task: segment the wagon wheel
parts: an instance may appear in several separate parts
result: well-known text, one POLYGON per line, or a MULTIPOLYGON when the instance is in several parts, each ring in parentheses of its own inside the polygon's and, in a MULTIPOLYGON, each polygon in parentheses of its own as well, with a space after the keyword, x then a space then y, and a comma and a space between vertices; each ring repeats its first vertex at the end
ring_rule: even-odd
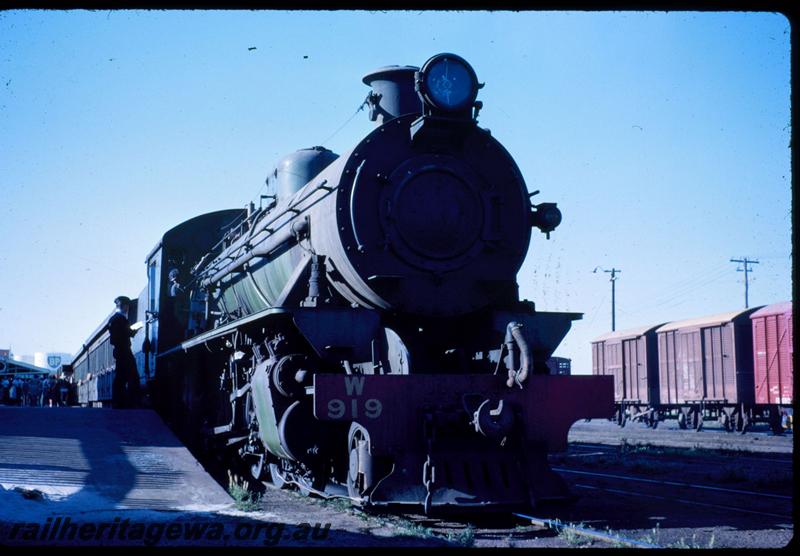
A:
POLYGON ((704 420, 703 409, 698 409, 694 412, 692 421, 693 423, 693 427, 697 433, 703 428, 704 420))
POLYGON ((783 430, 780 413, 777 409, 777 407, 773 408, 771 406, 769 417, 769 423, 771 430, 773 434, 778 435, 783 434, 783 430))
POLYGON ((687 427, 687 420, 686 415, 683 411, 679 411, 677 418, 679 428, 682 429, 686 429, 687 427))
POLYGON ((740 431, 741 434, 745 434, 750 425, 751 420, 747 412, 741 411, 739 414, 739 419, 737 423, 737 431, 740 431))
POLYGON ((660 416, 659 412, 655 411, 654 410, 651 414, 650 420, 649 424, 650 428, 655 429, 657 428, 660 420, 660 416))
POLYGON ((741 432, 742 428, 742 413, 739 409, 735 409, 731 415, 731 431, 741 432))
POLYGON ((725 431, 730 432, 733 430, 731 417, 724 409, 720 411, 719 419, 719 423, 725 431))
POLYGON ((661 417, 658 411, 654 410, 652 410, 648 424, 650 428, 655 429, 657 428, 661 417))

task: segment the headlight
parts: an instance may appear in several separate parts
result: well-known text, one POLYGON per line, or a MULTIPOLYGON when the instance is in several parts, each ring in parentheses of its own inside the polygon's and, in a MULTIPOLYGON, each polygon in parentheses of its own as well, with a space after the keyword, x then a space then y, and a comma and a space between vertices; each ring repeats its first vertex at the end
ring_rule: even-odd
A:
POLYGON ((421 68, 417 82, 418 90, 424 102, 440 110, 451 112, 464 110, 470 107, 476 99, 479 86, 475 72, 465 60, 457 55, 444 53, 436 55, 428 60, 421 68))

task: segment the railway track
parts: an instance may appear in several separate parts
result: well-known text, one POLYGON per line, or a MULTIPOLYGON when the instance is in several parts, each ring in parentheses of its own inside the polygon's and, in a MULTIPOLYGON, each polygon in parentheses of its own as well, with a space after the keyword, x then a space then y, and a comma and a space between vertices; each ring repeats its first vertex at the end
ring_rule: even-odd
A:
POLYGON ((429 517, 418 511, 377 511, 352 508, 343 500, 298 499, 299 495, 275 491, 268 509, 281 511, 284 496, 291 496, 297 512, 313 504, 327 505, 364 523, 364 530, 380 531, 385 523, 425 542, 440 542, 444 545, 488 547, 570 547, 587 545, 645 548, 670 547, 781 547, 792 538, 792 462, 788 455, 716 451, 711 449, 625 445, 597 442, 571 442, 567 453, 551 456, 551 467, 564 478, 579 499, 573 506, 558 508, 541 507, 529 512, 496 514, 429 517))
POLYGON ((636 548, 663 548, 657 544, 624 537, 615 534, 605 533, 588 528, 568 523, 564 523, 558 520, 554 520, 532 516, 520 513, 512 514, 536 526, 548 528, 560 533, 568 532, 588 538, 610 543, 616 546, 624 546, 636 548))
MULTIPOLYGON (((620 445, 616 444, 598 444, 582 442, 570 442, 570 449, 579 452, 567 454, 567 457, 586 457, 606 455, 612 455, 619 452, 620 445)), ((760 455, 755 454, 751 455, 744 455, 737 452, 736 457, 737 461, 745 461, 755 463, 767 463, 793 467, 793 457, 789 454, 784 455, 780 454, 760 455)), ((658 446, 657 440, 652 446, 658 446)))
POLYGON ((689 506, 702 509, 707 512, 719 512, 725 515, 735 513, 744 516, 757 516, 787 523, 792 523, 792 496, 788 495, 731 488, 679 481, 650 479, 642 477, 563 469, 555 469, 562 474, 575 476, 576 480, 572 485, 574 489, 586 493, 600 493, 604 496, 617 496, 637 498, 646 501, 655 501, 662 506, 668 505, 676 507, 689 506), (623 488, 615 486, 618 482, 623 488))
POLYGON ((444 537, 452 536, 472 522, 476 546, 565 547, 586 545, 646 548, 667 547, 782 547, 793 537, 793 481, 791 461, 788 457, 731 454, 713 451, 673 449, 662 453, 659 449, 625 452, 617 446, 592 443, 571 444, 568 454, 553 459, 553 469, 565 479, 579 499, 573 506, 565 508, 537 508, 533 515, 529 512, 496 517, 494 523, 466 517, 460 520, 434 519, 414 514, 404 515, 414 526, 444 537))
POLYGON ((614 423, 603 420, 593 420, 589 422, 579 422, 573 425, 569 433, 569 441, 571 445, 577 444, 596 447, 621 446, 659 446, 667 448, 700 449, 735 452, 739 455, 757 456, 761 455, 777 459, 791 457, 793 450, 793 432, 777 435, 773 434, 763 428, 744 435, 726 432, 719 428, 708 427, 699 432, 662 427, 655 430, 640 426, 619 427, 614 423))

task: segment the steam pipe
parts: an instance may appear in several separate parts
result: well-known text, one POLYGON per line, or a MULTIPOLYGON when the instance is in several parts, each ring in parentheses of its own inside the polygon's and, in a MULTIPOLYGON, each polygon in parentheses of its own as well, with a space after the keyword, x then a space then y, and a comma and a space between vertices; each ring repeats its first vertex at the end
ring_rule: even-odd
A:
POLYGON ((506 360, 508 371, 508 379, 506 383, 509 388, 513 387, 515 382, 520 386, 526 379, 530 371, 531 354, 529 346, 521 331, 522 325, 516 322, 510 322, 507 327, 504 341, 508 350, 508 355, 506 360), (514 369, 515 350, 515 343, 519 347, 520 369, 514 369))
POLYGON ((267 257, 288 242, 296 238, 305 233, 308 229, 308 221, 304 219, 291 223, 291 225, 283 227, 256 245, 253 249, 237 258, 220 270, 215 273, 211 278, 204 279, 201 283, 201 287, 206 287, 219 281, 226 275, 234 271, 240 267, 245 263, 256 257, 267 257))

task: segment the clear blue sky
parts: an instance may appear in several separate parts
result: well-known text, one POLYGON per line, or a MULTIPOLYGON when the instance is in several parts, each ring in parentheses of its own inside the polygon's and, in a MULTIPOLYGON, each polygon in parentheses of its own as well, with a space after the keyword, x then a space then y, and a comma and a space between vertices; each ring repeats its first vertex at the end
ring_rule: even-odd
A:
MULTIPOLYGON (((514 154, 531 190, 541 189, 539 200, 558 202, 565 219, 548 241, 536 231, 519 279, 522 294, 543 310, 584 312, 558 353, 573 359, 574 373, 591 372, 590 339, 610 330, 610 287, 607 274, 591 272, 597 266, 622 268, 617 290, 617 329, 743 308, 743 276, 729 258, 745 256, 758 259, 750 289, 751 306, 791 299, 790 24, 782 15, 765 13, 262 12, 0 11, 0 345, 21 354, 43 351, 75 351, 108 311, 116 294, 137 295, 145 283, 144 257, 168 228, 202 212, 243 206, 258 194, 268 171, 280 155, 325 141, 350 118, 368 91, 360 78, 372 69, 389 64, 420 65, 433 54, 450 50, 470 60, 484 86, 480 122, 514 154)), ((346 150, 373 127, 363 111, 324 144, 338 153, 346 150)))

